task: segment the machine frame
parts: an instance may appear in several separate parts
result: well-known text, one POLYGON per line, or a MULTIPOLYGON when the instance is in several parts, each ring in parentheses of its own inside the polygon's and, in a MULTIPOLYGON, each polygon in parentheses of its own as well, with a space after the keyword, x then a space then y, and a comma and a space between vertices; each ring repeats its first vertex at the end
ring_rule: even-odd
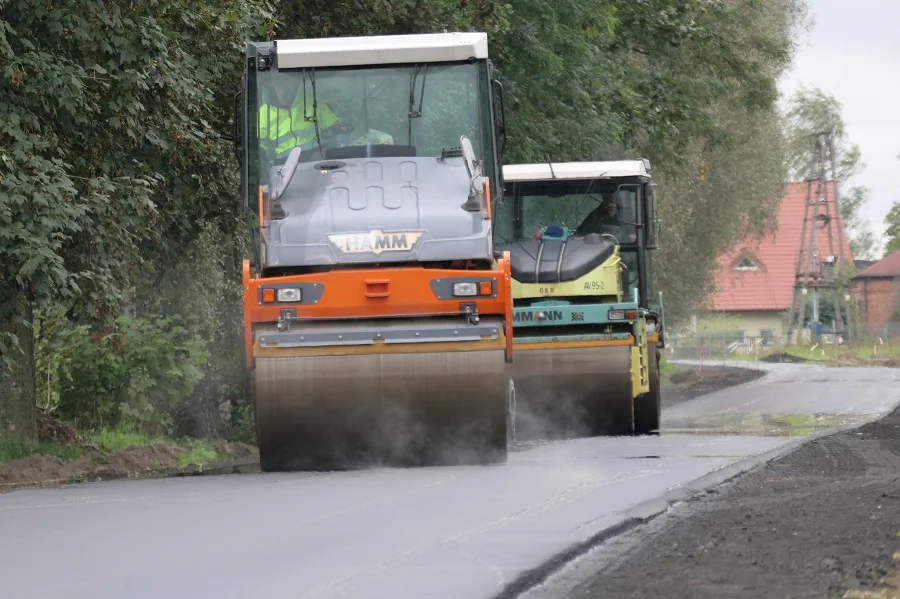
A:
MULTIPOLYGON (((626 347, 629 355, 609 358, 615 365, 589 385, 582 385, 580 393, 590 395, 586 418, 606 409, 603 401, 595 401, 593 394, 616 376, 628 376, 628 382, 609 392, 627 396, 628 408, 622 408, 615 422, 605 421, 605 431, 616 433, 646 433, 658 428, 659 397, 658 366, 660 351, 665 345, 662 293, 653 294, 651 252, 658 247, 659 221, 655 185, 651 180, 649 160, 505 165, 504 170, 506 211, 498 209, 498 228, 503 226, 502 219, 513 219, 513 237, 521 241, 524 237, 522 196, 532 189, 552 187, 554 183, 590 186, 590 182, 603 181, 638 187, 633 224, 636 236, 633 242, 617 244, 614 251, 600 266, 573 280, 544 283, 518 281, 513 271, 513 326, 516 380, 531 382, 517 384, 520 397, 538 385, 529 376, 551 360, 558 386, 566 386, 559 371, 566 370, 568 377, 583 377, 599 366, 591 366, 607 358, 599 357, 626 347), (622 252, 631 252, 638 271, 634 288, 626 289, 620 275, 622 252), (598 352, 596 357, 588 357, 589 352, 598 352), (538 359, 545 354, 551 358, 538 359)), ((588 427, 588 435, 598 434, 601 427, 588 427)))
MULTIPOLYGON (((483 190, 473 183, 475 207, 464 208, 490 224, 493 207, 503 196, 500 137, 506 138, 502 86, 487 55, 487 35, 479 33, 446 33, 248 43, 240 88, 235 97, 235 152, 240 164, 242 205, 253 235, 253 255, 243 262, 246 367, 251 374, 258 431, 281 425, 273 442, 262 440, 260 450, 264 469, 288 469, 284 463, 294 462, 305 468, 330 469, 350 462, 344 459, 296 460, 284 447, 298 435, 283 426, 279 419, 305 425, 308 435, 318 415, 306 406, 300 417, 294 410, 314 399, 276 399, 272 408, 260 406, 259 394, 298 394, 306 381, 324 373, 315 393, 363 394, 368 390, 352 377, 355 369, 396 392, 404 385, 398 373, 378 374, 391 368, 409 370, 410 381, 417 377, 433 393, 425 368, 434 368, 435 381, 468 375, 452 369, 469 369, 476 380, 481 372, 493 382, 504 379, 503 363, 512 361, 512 306, 508 256, 492 251, 481 259, 451 259, 431 262, 403 261, 376 251, 356 253, 354 262, 335 264, 312 263, 270 264, 267 255, 272 220, 271 191, 258 184, 259 158, 252 147, 257 120, 252 107, 257 72, 272 69, 338 69, 443 64, 474 64, 479 71, 483 107, 488 107, 487 124, 490 143, 481 161, 471 160, 471 148, 462 137, 459 152, 447 154, 450 159, 462 158, 474 180, 484 180, 483 190), (266 373, 279 361, 298 360, 289 367, 301 371, 300 362, 310 365, 303 375, 289 373, 290 383, 279 383, 276 390, 259 371, 258 360, 267 360, 266 373), (457 284, 474 285, 477 293, 457 295, 457 284), (343 382, 334 378, 340 369, 351 371, 343 382), (481 178, 472 176, 473 167, 480 167, 481 178), (499 364, 487 356, 502 356, 499 364)), ((506 458, 506 423, 502 434, 493 432, 491 460, 506 458)), ((379 231, 374 244, 411 243, 398 232, 379 231)), ((326 426, 343 416, 336 406, 343 398, 330 398, 319 411, 334 410, 326 426)), ((501 387, 503 416, 507 415, 507 379, 490 388, 501 387)), ((365 243, 365 232, 347 231, 351 244, 365 243)), ((464 416, 467 409, 456 393, 456 411, 464 416)), ((494 399, 490 400, 490 421, 498 420, 494 399)), ((322 161, 322 173, 339 170, 322 161)), ((473 398, 472 411, 483 410, 473 398)), ((417 446, 424 451, 429 442, 417 446)))

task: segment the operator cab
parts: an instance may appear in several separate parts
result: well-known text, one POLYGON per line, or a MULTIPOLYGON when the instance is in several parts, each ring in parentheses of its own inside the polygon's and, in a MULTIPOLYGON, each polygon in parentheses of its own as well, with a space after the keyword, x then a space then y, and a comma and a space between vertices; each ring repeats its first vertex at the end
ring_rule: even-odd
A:
POLYGON ((649 276, 641 277, 641 271, 649 272, 649 253, 643 250, 655 248, 656 234, 655 204, 646 160, 630 160, 613 162, 510 165, 504 167, 505 191, 504 202, 496 211, 496 235, 499 251, 509 251, 513 278, 522 283, 558 283, 578 279, 607 260, 618 245, 623 265, 623 289, 628 297, 637 288, 641 298, 649 298, 649 276))
POLYGON ((444 267, 460 262, 481 266, 493 264, 493 232, 486 200, 502 198, 502 174, 497 135, 506 129, 495 114, 495 88, 502 90, 487 54, 486 33, 456 33, 290 40, 248 43, 245 74, 235 107, 235 150, 240 159, 244 209, 253 218, 252 230, 260 239, 252 267, 268 274, 298 274, 348 265, 421 264, 444 267))

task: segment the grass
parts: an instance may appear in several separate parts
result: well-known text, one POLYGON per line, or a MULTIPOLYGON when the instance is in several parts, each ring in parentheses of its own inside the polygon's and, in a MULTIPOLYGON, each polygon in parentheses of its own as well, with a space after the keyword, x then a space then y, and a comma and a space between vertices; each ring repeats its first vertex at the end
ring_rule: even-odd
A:
POLYGON ((227 456, 222 455, 213 448, 211 444, 203 440, 193 440, 186 443, 188 451, 178 456, 177 461, 179 467, 183 467, 189 465, 203 465, 212 462, 226 459, 227 456))
POLYGON ((707 361, 725 360, 729 361, 751 361, 778 353, 783 353, 812 361, 827 362, 840 358, 853 357, 862 360, 889 358, 900 358, 900 345, 882 345, 876 346, 872 344, 858 345, 842 345, 836 346, 830 344, 826 345, 818 345, 790 346, 774 348, 770 347, 761 348, 759 352, 753 351, 749 353, 724 353, 711 355, 706 358, 707 361))
POLYGON ((660 375, 663 377, 670 376, 674 374, 679 371, 679 367, 675 365, 670 363, 664 355, 662 355, 659 364, 660 371, 660 375))
POLYGON ((900 345, 886 346, 867 345, 844 345, 794 346, 786 347, 780 350, 787 354, 812 360, 825 360, 843 357, 853 357, 863 360, 878 358, 900 357, 900 345))
POLYGON ((74 460, 80 457, 82 453, 78 447, 51 443, 23 443, 6 438, 0 437, 0 463, 5 463, 24 458, 34 454, 41 454, 54 456, 66 460, 74 460))
POLYGON ((136 432, 126 428, 119 429, 103 429, 92 434, 89 439, 104 451, 111 452, 158 443, 173 445, 186 451, 179 454, 177 460, 179 467, 190 465, 201 465, 218 460, 222 460, 227 457, 217 452, 209 442, 202 440, 188 439, 177 441, 161 437, 155 437, 136 432))
POLYGON ((104 428, 89 435, 89 441, 104 451, 111 452, 127 449, 132 447, 150 445, 160 442, 166 442, 163 438, 150 436, 125 428, 112 429, 104 428))
POLYGON ((896 592, 888 590, 872 592, 873 591, 851 590, 844 594, 844 599, 900 599, 900 595, 896 592))

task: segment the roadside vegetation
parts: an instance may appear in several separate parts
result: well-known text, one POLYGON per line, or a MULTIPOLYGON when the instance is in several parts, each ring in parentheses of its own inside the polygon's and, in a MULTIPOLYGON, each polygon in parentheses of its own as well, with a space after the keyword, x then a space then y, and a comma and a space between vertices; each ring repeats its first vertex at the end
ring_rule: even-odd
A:
POLYGON ((663 355, 660 359, 659 365, 661 377, 670 377, 679 371, 679 367, 677 365, 673 364, 663 355))
POLYGON ((887 366, 896 367, 900 366, 900 345, 864 344, 847 345, 822 343, 802 346, 761 347, 750 350, 713 352, 705 354, 702 358, 709 361, 723 360, 741 362, 760 360, 769 361, 805 361, 832 366, 887 366))
POLYGON ((130 450, 134 453, 139 453, 141 449, 161 445, 171 450, 177 457, 176 461, 179 467, 194 465, 202 466, 228 459, 230 457, 210 441, 205 439, 182 438, 176 439, 160 436, 154 437, 126 429, 113 430, 103 429, 89 434, 78 434, 61 441, 31 441, 14 439, 7 435, 0 436, 0 464, 6 463, 36 455, 55 457, 65 461, 74 461, 87 455, 92 455, 102 461, 114 454, 130 450))
POLYGON ((509 138, 505 161, 586 160, 647 157, 659 188, 663 228, 654 284, 665 293, 667 316, 674 326, 708 294, 717 257, 747 232, 769 230, 792 165, 798 130, 810 124, 803 106, 833 106, 827 95, 810 92, 793 99, 792 112, 779 113, 777 79, 790 67, 799 34, 809 25, 806 0, 649 0, 524 0, 514 3, 451 0, 417 3, 401 0, 326 2, 319 0, 164 1, 125 4, 108 0, 40 2, 0 0, 0 47, 4 93, 0 95, 0 425, 5 457, 32 452, 78 460, 81 446, 112 455, 135 447, 180 446, 173 439, 195 439, 184 460, 213 460, 208 443, 253 443, 253 414, 243 365, 239 265, 249 253, 249 221, 239 208, 237 163, 232 153, 232 105, 246 40, 465 30, 484 30, 505 88, 509 138), (75 427, 76 440, 48 437, 40 422, 47 419, 75 427))

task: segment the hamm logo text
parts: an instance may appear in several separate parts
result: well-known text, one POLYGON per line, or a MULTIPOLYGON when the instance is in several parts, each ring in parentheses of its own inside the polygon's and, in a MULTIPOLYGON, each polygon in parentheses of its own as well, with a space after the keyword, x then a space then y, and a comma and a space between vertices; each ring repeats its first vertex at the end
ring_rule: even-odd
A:
POLYGON ((328 236, 331 242, 344 253, 371 253, 378 254, 388 251, 410 251, 422 235, 422 232, 392 232, 386 233, 378 228, 367 233, 355 234, 333 234, 328 236))

